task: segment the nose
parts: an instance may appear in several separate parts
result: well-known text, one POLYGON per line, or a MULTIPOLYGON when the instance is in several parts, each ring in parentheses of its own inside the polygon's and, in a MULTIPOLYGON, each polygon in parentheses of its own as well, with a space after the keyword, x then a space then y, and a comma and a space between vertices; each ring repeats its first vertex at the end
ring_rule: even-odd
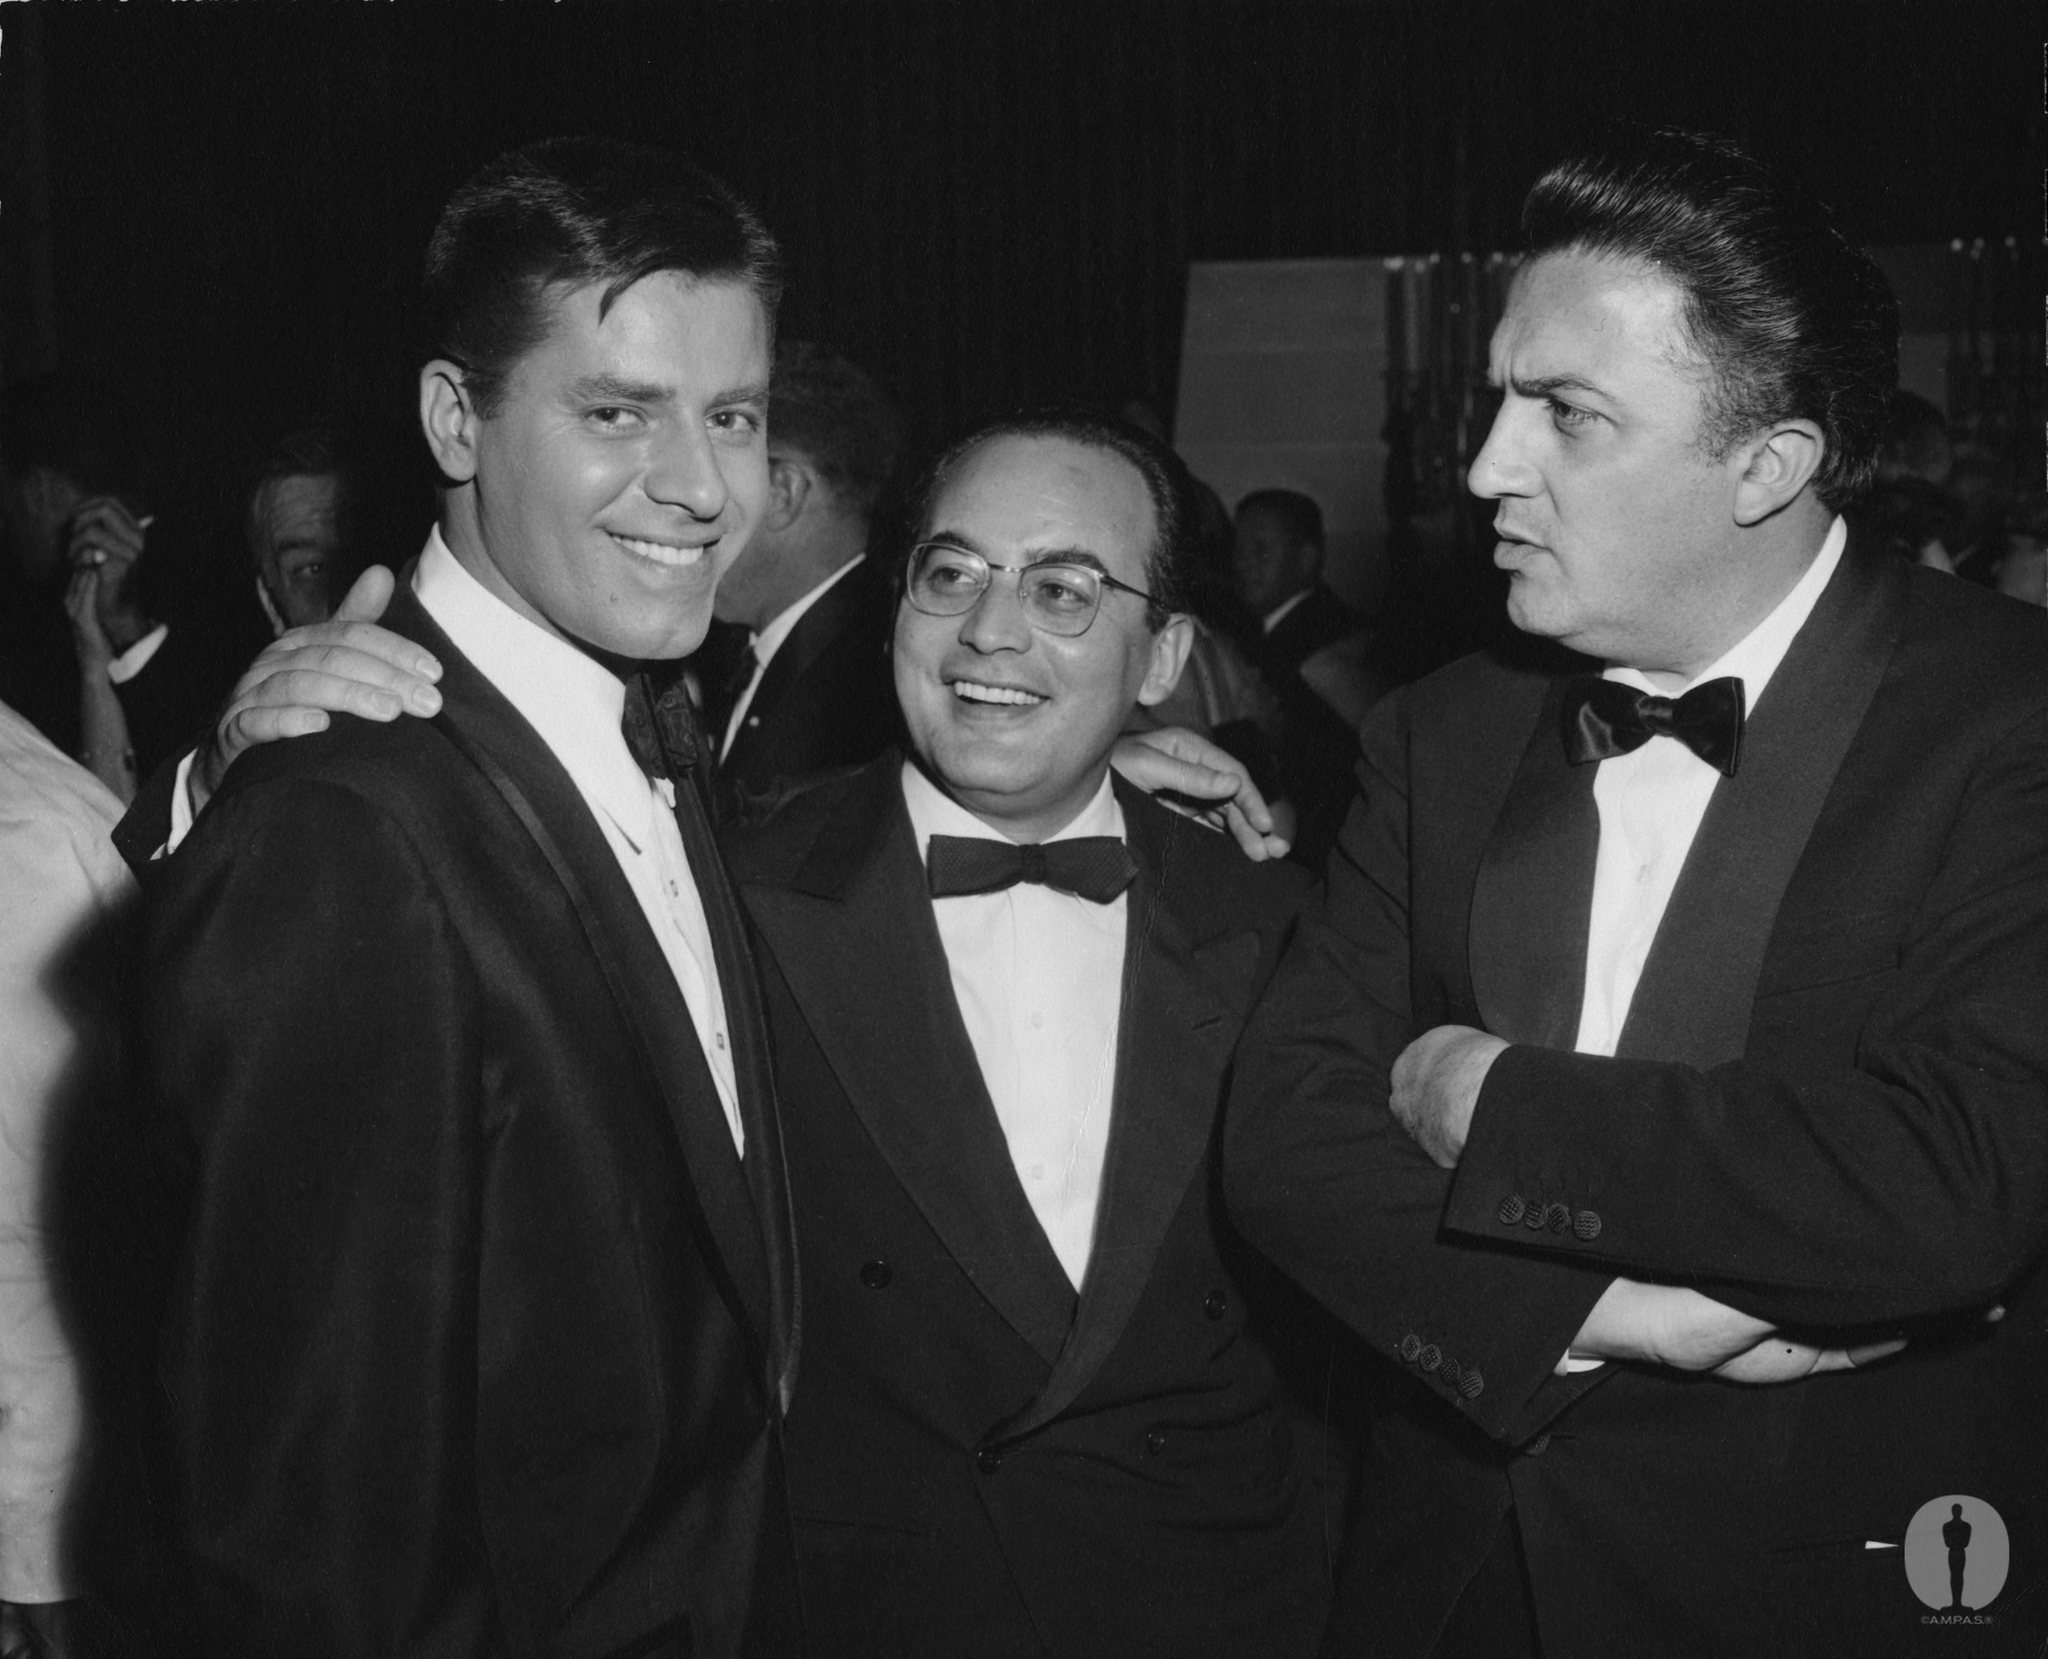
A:
POLYGON ((686 421, 663 427, 653 443, 641 484, 649 499, 663 505, 681 508, 694 518, 705 521, 715 520, 724 510, 731 493, 719 450, 700 423, 686 421))
POLYGON ((1033 631, 1024 610, 1018 578, 1006 572, 992 571, 990 584, 962 617, 959 638, 978 653, 989 654, 1006 649, 1020 651, 1029 649, 1033 631))
POLYGON ((1535 470, 1522 458, 1515 417, 1515 400, 1511 397, 1504 401, 1495 416, 1486 440, 1470 466, 1467 482, 1471 493, 1483 499, 1534 495, 1538 487, 1535 470))

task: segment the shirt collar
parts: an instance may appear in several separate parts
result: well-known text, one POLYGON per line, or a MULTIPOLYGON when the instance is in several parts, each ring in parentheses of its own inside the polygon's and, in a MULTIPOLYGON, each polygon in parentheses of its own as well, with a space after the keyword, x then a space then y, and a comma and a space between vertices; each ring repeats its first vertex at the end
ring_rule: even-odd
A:
MULTIPOLYGON (((902 788, 920 858, 925 856, 930 836, 938 834, 980 839, 1011 839, 941 791, 910 759, 902 767, 902 788)), ((1067 826, 1045 839, 1052 841, 1089 836, 1124 837, 1125 825, 1120 805, 1116 800, 1106 771, 1093 798, 1067 826)))
MULTIPOLYGON (((1712 679, 1733 676, 1743 681, 1745 708, 1753 713, 1767 685, 1839 564, 1848 537, 1845 521, 1837 515, 1810 566, 1774 608, 1741 640, 1682 687, 1674 696, 1712 679)), ((1609 666, 1604 676, 1644 690, 1657 690, 1639 670, 1609 666)))
POLYGON ((1266 614, 1261 625, 1263 634, 1270 635, 1285 618, 1308 598, 1314 588, 1306 587, 1293 594, 1266 614))
POLYGON ((612 672, 574 646, 516 612, 465 569, 448 548, 437 527, 431 531, 415 572, 412 587, 422 606, 477 669, 529 723, 589 803, 607 813, 636 846, 645 847, 651 823, 652 798, 647 779, 625 743, 621 727, 626 687, 612 672))
POLYGON ((864 555, 856 555, 768 622, 752 639, 752 648, 755 659, 764 670, 776 652, 808 611, 853 568, 862 562, 864 555))

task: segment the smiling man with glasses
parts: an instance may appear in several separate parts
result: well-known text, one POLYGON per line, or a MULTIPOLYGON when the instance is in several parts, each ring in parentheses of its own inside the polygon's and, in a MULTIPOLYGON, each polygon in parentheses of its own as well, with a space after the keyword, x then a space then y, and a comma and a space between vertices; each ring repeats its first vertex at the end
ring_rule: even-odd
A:
POLYGON ((1306 880, 1288 866, 1250 864, 1230 844, 1111 779, 1110 754, 1132 709, 1171 692, 1190 644, 1180 599, 1189 534, 1183 472, 1162 444, 1084 415, 1007 421, 960 442, 930 473, 897 612, 892 658, 911 751, 818 784, 727 844, 758 939, 805 1264, 805 1373, 788 1427, 791 1484, 809 1639, 833 1655, 1291 1655, 1313 1651, 1328 1596, 1324 1549, 1303 1443, 1252 1308, 1242 1249, 1222 1223, 1211 1156, 1225 1066, 1252 999, 1270 971, 1306 880))

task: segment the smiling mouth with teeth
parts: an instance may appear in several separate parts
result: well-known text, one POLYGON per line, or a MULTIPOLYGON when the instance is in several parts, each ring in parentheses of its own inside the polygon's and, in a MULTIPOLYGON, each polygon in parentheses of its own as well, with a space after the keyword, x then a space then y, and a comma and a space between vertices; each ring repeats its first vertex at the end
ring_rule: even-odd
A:
POLYGON ((607 532, 615 542, 636 556, 666 567, 679 568, 690 566, 701 561, 706 551, 706 545, 675 545, 629 537, 613 532, 607 532))
POLYGON ((956 697, 974 702, 1020 706, 1033 706, 1049 700, 1044 696, 1017 688, 990 685, 964 680, 951 681, 951 688, 956 697))

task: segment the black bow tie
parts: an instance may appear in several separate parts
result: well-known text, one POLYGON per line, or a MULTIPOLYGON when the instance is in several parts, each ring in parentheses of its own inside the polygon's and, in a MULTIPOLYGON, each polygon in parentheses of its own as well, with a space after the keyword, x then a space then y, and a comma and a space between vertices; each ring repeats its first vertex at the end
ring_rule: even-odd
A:
POLYGON ((1123 841, 1115 837, 1079 837, 1039 844, 1020 845, 993 839, 932 835, 928 843, 927 864, 929 890, 933 898, 992 893, 1022 882, 1041 884, 1099 903, 1107 903, 1119 896, 1135 877, 1136 867, 1123 841))
POLYGON ((1658 734, 1674 738, 1725 775, 1733 776, 1737 770, 1745 712, 1744 688, 1740 678, 1729 676, 1702 683, 1675 700, 1640 691, 1621 682, 1583 675, 1567 684, 1562 711, 1563 739, 1568 760, 1575 765, 1630 753, 1658 734))
POLYGON ((702 741, 682 674, 671 667, 656 680, 656 671, 640 670, 628 678, 621 730, 635 759, 650 777, 674 780, 697 764, 702 754, 702 741))

